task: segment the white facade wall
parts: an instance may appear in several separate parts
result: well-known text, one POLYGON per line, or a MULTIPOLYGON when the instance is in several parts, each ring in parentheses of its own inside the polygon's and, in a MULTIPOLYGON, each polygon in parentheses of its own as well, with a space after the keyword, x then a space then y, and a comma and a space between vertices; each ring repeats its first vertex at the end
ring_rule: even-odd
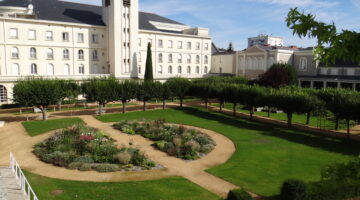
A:
POLYGON ((236 53, 232 54, 227 54, 213 55, 212 58, 212 66, 211 73, 219 73, 232 74, 230 73, 236 74, 236 68, 237 64, 236 57, 236 53))

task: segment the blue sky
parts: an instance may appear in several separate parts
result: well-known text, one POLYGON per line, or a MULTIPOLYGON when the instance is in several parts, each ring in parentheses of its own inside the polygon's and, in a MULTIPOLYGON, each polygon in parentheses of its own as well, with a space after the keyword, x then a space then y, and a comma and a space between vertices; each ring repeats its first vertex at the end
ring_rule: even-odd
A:
MULTIPOLYGON (((292 35, 292 31, 287 28, 284 20, 290 8, 297 7, 301 10, 306 12, 310 12, 316 15, 318 20, 328 23, 335 22, 339 29, 348 29, 356 31, 360 31, 360 0, 140 0, 140 10, 159 14, 172 19, 191 26, 196 26, 209 28, 215 44, 220 47, 226 47, 231 40, 238 51, 247 47, 247 38, 257 35, 261 33, 277 36, 283 36, 285 41, 285 45, 296 45, 302 47, 307 47, 315 44, 315 40, 311 39, 302 39, 292 35)), ((99 5, 102 0, 67 0, 69 1, 99 5)))

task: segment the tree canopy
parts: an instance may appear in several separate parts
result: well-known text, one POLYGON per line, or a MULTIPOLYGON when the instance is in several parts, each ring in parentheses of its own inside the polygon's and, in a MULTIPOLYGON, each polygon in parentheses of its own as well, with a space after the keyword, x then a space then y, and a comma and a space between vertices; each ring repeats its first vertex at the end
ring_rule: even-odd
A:
POLYGON ((144 80, 147 81, 153 81, 153 67, 152 58, 151 43, 148 43, 147 52, 146 64, 144 80))
POLYGON ((293 85, 297 84, 297 73, 292 65, 289 64, 277 63, 273 65, 261 76, 259 81, 261 85, 275 88, 279 88, 283 86, 293 85))

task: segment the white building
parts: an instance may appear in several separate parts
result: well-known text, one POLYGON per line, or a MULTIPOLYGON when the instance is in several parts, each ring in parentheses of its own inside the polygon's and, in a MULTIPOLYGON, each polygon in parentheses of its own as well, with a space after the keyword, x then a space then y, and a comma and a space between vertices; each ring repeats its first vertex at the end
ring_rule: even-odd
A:
POLYGON ((256 37, 248 38, 248 47, 251 47, 256 45, 269 46, 284 46, 284 41, 282 37, 271 36, 267 35, 266 35, 261 34, 256 37))
POLYGON ((189 78, 198 78, 209 74, 211 63, 211 48, 212 40, 209 35, 209 30, 205 28, 193 28, 172 20, 150 13, 138 12, 138 0, 103 0, 103 6, 95 6, 55 0, 2 0, 0 5, 0 104, 11 102, 13 85, 18 79, 29 76, 43 76, 51 78, 71 79, 79 81, 96 76, 113 76, 119 79, 143 78, 144 75, 148 41, 152 44, 152 53, 155 79, 162 80, 178 76, 189 78))

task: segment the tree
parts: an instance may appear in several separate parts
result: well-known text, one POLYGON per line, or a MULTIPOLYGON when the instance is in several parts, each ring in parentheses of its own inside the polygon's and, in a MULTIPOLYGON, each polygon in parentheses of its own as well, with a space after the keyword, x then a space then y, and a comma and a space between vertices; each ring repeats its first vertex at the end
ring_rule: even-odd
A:
POLYGON ((265 95, 265 92, 263 88, 255 85, 256 86, 248 86, 244 85, 239 88, 239 103, 249 107, 250 111, 250 119, 253 119, 253 115, 255 110, 255 107, 262 106, 262 99, 265 95))
POLYGON ((118 99, 122 102, 122 113, 125 113, 126 111, 126 103, 127 103, 133 99, 137 98, 136 97, 137 87, 137 83, 134 81, 133 81, 125 80, 127 81, 119 82, 117 86, 117 90, 116 95, 118 99))
POLYGON ((147 81, 153 81, 153 68, 152 57, 151 44, 150 42, 148 43, 147 52, 146 66, 144 80, 147 81))
POLYGON ((166 82, 161 84, 159 81, 160 85, 156 88, 160 88, 157 90, 159 91, 158 94, 159 98, 162 100, 163 104, 162 108, 165 109, 166 109, 166 101, 172 97, 173 95, 173 94, 168 83, 166 82))
POLYGON ((228 47, 227 52, 234 52, 234 49, 233 44, 234 43, 230 42, 228 47))
POLYGON ((194 82, 193 83, 190 90, 190 94, 193 96, 194 96, 202 98, 205 104, 205 109, 209 109, 208 108, 209 99, 212 98, 216 97, 216 93, 215 89, 216 87, 214 82, 208 82, 207 79, 203 79, 205 80, 197 80, 194 82))
POLYGON ((185 97, 189 92, 191 86, 191 82, 187 79, 183 78, 172 78, 168 80, 167 83, 170 89, 174 96, 178 97, 180 100, 180 107, 183 107, 183 101, 185 97))
POLYGON ((259 81, 261 85, 275 88, 279 88, 283 86, 292 85, 298 84, 297 83, 297 73, 294 68, 294 67, 289 64, 285 64, 279 63, 273 65, 261 76, 259 81))
POLYGON ((156 97, 155 92, 156 94, 155 87, 155 82, 145 81, 139 84, 138 84, 136 96, 139 101, 143 101, 143 111, 146 111, 146 105, 147 101, 151 100, 154 97, 156 97))
POLYGON ((354 31, 346 30, 338 31, 334 23, 330 24, 319 22, 315 20, 315 15, 309 14, 300 13, 296 7, 290 10, 286 19, 287 25, 289 28, 293 30, 293 34, 302 37, 306 37, 315 38, 319 41, 315 50, 316 58, 322 62, 327 63, 335 63, 336 60, 350 60, 357 63, 360 63, 360 34, 354 31))
POLYGON ((103 107, 109 102, 117 100, 116 89, 117 91, 117 86, 118 84, 116 79, 114 78, 96 78, 88 80, 81 85, 83 96, 90 102, 98 102, 99 107, 98 114, 101 115, 103 114, 103 107))
POLYGON ((17 81, 16 85, 14 86, 13 93, 14 102, 23 105, 29 106, 33 106, 41 110, 43 120, 47 120, 47 110, 50 105, 54 105, 58 102, 61 97, 60 95, 62 90, 58 81, 56 80, 51 80, 39 78, 32 78, 30 79, 17 81))
POLYGON ((58 110, 61 110, 61 106, 62 102, 66 99, 73 100, 77 98, 81 91, 79 86, 76 82, 69 80, 57 80, 59 85, 60 85, 61 89, 59 94, 60 98, 58 102, 58 110))
POLYGON ((223 87, 223 91, 221 93, 224 97, 225 101, 229 102, 233 104, 233 116, 236 116, 236 107, 238 102, 239 94, 239 85, 235 84, 228 84, 223 87))

